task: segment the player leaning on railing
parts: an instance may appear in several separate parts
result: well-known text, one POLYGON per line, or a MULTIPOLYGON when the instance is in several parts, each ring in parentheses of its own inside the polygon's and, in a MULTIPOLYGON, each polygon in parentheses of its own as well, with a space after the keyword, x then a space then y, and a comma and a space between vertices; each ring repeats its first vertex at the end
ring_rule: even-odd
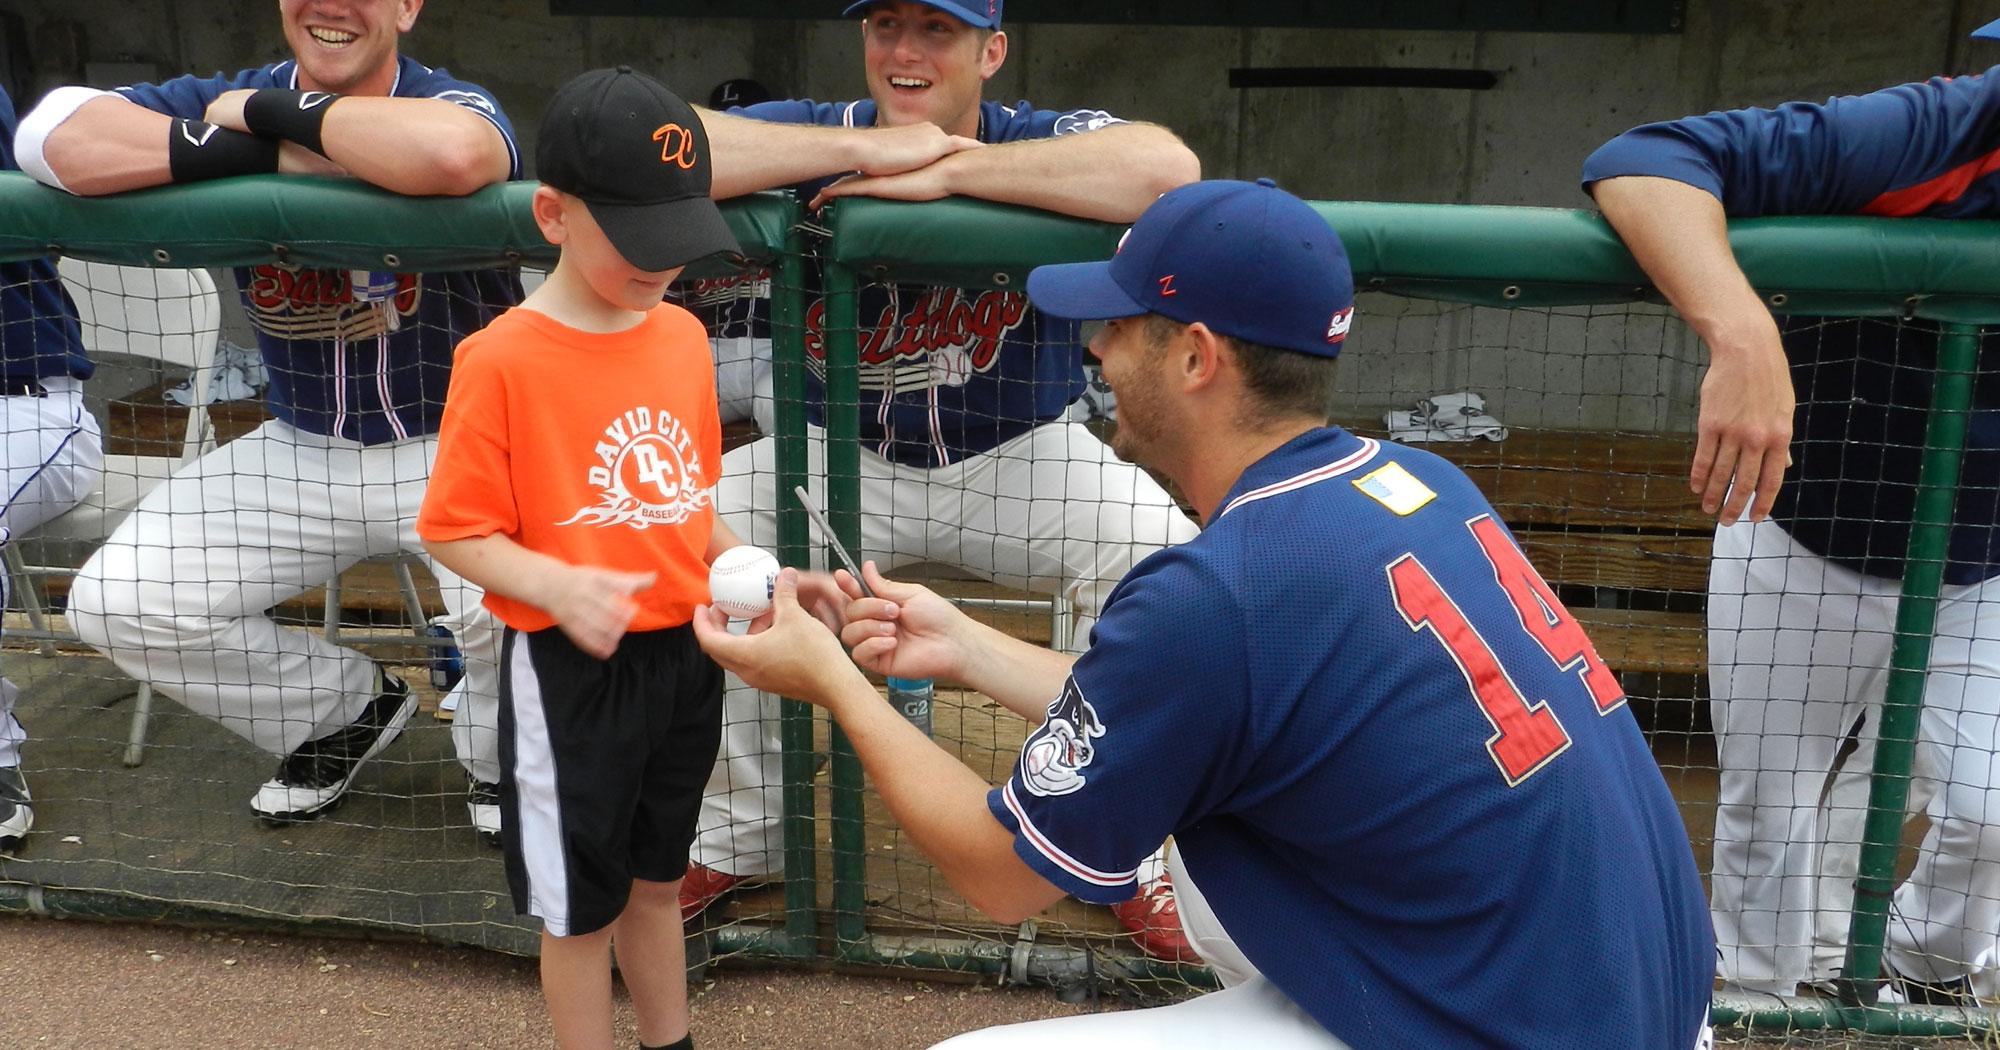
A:
MULTIPOLYGON (((392 741, 417 707, 407 685, 362 654, 309 632, 282 630, 268 611, 371 555, 422 551, 414 530, 456 343, 519 298, 518 281, 499 271, 394 275, 357 284, 346 271, 312 271, 279 262, 236 271, 269 376, 269 422, 213 451, 152 492, 82 569, 69 594, 70 625, 130 674, 277 757, 278 772, 251 799, 252 810, 270 823, 312 819, 339 803, 361 765, 392 741)), ((225 77, 179 79, 106 91, 58 88, 22 120, 21 166, 43 182, 85 195, 249 173, 345 174, 403 194, 465 194, 521 173, 511 125, 485 90, 398 54, 398 37, 414 25, 423 0, 280 0, 280 16, 295 59, 225 77)), ((498 633, 476 590, 433 564, 468 660, 453 740, 471 779, 469 808, 474 828, 498 844, 496 696, 491 650, 498 633)))
MULTIPOLYGON (((1602 147, 1585 163, 1583 182, 1646 271, 1710 348, 1691 480, 1709 512, 1719 512, 1708 600, 1710 683, 1720 771, 1712 881, 1720 976, 1730 990, 1786 994, 1839 975, 1861 815, 1884 694, 1937 358, 1936 326, 1879 319, 1773 318, 1736 263, 1726 237, 1726 217, 1812 214, 2000 218, 2000 69, 1982 75, 1908 84, 1858 96, 1720 113, 1635 128, 1602 147), (1860 719, 1860 745, 1822 805, 1838 751, 1860 719), (1824 857, 1816 828, 1832 820, 1824 857)), ((1971 975, 1994 950, 2000 916, 2000 614, 2000 360, 1991 349, 1981 355, 1926 680, 1913 807, 1931 786, 1930 825, 1915 869, 1891 903, 1888 999, 1967 1003, 1971 975)), ((2000 40, 2000 22, 1973 35, 2000 40)))

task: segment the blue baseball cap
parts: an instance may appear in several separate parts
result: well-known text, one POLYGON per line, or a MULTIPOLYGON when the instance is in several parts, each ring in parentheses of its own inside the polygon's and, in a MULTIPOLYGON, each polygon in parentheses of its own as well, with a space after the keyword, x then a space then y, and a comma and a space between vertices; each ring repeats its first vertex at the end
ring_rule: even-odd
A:
MULTIPOLYGON (((952 15, 972 26, 989 29, 998 29, 1002 18, 1003 0, 918 0, 928 5, 952 15)), ((880 0, 859 0, 848 5, 842 12, 843 17, 863 13, 880 0)))
POLYGON ((1217 180, 1187 184, 1159 197, 1125 234, 1111 261, 1038 266, 1030 273, 1026 288, 1031 302, 1045 313, 1064 319, 1099 320, 1157 313, 1183 323, 1201 322, 1218 333, 1258 344, 1327 357, 1337 357, 1352 320, 1354 289, 1348 259, 1337 233, 1309 205, 1266 178, 1253 183, 1217 180))
POLYGON ((2000 19, 1988 23, 1969 33, 1972 38, 2000 39, 2000 19))

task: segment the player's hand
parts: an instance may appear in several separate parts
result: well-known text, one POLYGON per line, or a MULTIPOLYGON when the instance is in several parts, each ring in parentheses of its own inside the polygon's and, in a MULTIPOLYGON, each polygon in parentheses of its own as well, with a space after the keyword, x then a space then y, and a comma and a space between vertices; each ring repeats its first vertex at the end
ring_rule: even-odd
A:
POLYGON ((950 154, 984 146, 979 140, 946 133, 936 125, 928 122, 889 128, 866 129, 852 140, 856 148, 852 166, 855 171, 872 176, 889 175, 923 168, 950 154))
POLYGON ((757 621, 765 623, 761 630, 753 623, 753 633, 738 635, 729 632, 727 615, 709 605, 698 606, 693 623, 698 642, 714 661, 755 689, 822 705, 838 693, 839 682, 861 678, 836 635, 800 605, 800 573, 787 567, 779 572, 773 591, 771 611, 757 621))
POLYGON ((941 199, 952 194, 948 164, 935 163, 925 167, 906 172, 883 176, 849 175, 823 187, 807 207, 816 211, 834 199, 859 196, 917 202, 941 199))
POLYGON ((1777 496, 1783 474, 1790 463, 1789 446, 1792 435, 1796 401, 1788 365, 1775 325, 1766 313, 1750 339, 1734 347, 1711 345, 1711 363, 1701 385, 1697 446, 1689 477, 1691 490, 1701 496, 1703 512, 1715 515, 1723 525, 1735 524, 1748 511, 1749 521, 1765 520, 1777 496))
POLYGON ((865 597, 853 577, 843 570, 835 574, 850 599, 841 638, 850 648, 853 661, 869 671, 900 678, 944 678, 962 681, 959 665, 964 648, 956 641, 956 630, 966 617, 951 603, 924 586, 893 581, 881 575, 874 560, 863 563, 862 571, 875 597, 865 597))
POLYGON ((599 659, 607 659, 614 653, 639 608, 632 597, 651 588, 657 580, 657 572, 629 573, 594 567, 574 566, 554 581, 554 591, 545 607, 568 637, 583 651, 599 659))

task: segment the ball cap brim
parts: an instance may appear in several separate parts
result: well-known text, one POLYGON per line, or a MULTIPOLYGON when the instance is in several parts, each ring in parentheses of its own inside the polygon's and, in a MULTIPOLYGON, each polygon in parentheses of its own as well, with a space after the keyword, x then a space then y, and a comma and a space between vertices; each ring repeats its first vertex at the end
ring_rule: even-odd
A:
POLYGON ((1149 312, 1147 308, 1124 292, 1111 276, 1110 262, 1083 262, 1039 266, 1031 271, 1026 286, 1029 299, 1036 308, 1048 315, 1067 320, 1105 320, 1136 316, 1149 312))
POLYGON ((605 203, 583 200, 611 244, 629 264, 640 270, 657 273, 681 267, 718 255, 741 258, 742 250, 717 206, 707 196, 644 204, 605 203))
MULTIPOLYGON (((929 6, 954 16, 972 26, 989 29, 997 29, 1001 21, 1001 5, 980 0, 918 0, 929 6)), ((864 13, 880 0, 859 0, 843 8, 843 17, 850 17, 858 13, 864 13)))
POLYGON ((2000 40, 2000 20, 1995 20, 1979 27, 1968 34, 1974 38, 2000 40))

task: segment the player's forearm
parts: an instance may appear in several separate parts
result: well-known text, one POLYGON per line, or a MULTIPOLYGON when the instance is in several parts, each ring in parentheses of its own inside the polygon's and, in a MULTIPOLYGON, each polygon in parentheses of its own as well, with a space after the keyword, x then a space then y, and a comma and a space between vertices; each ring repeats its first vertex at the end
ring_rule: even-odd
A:
MULTIPOLYGON (((165 184, 171 180, 167 140, 173 119, 110 93, 81 104, 47 131, 41 149, 41 158, 66 190, 79 195, 95 196, 165 184)), ((23 126, 50 119, 47 111, 32 111, 23 117, 23 126)))
POLYGON ((325 156, 354 176, 372 184, 401 194, 463 196, 510 177, 511 158, 506 140, 495 124, 467 108, 441 99, 358 97, 348 96, 329 108, 322 131, 325 156))
POLYGON ((959 667, 953 677, 1036 725, 1045 717, 1049 704, 1059 696, 1076 658, 1016 638, 967 618, 957 637, 960 658, 959 667))
POLYGON ((857 676, 837 701, 828 705, 900 828, 971 905, 1000 922, 1015 923, 1048 907, 1062 896, 1062 892, 1028 868, 1013 851, 1013 837, 992 815, 985 802, 990 785, 958 759, 947 753, 885 702, 873 687, 857 676))
POLYGON ((1700 188, 1670 179, 1648 176, 1626 176, 1597 181, 1591 190, 1606 220, 1614 227, 1642 268, 1714 354, 1727 355, 1745 347, 1777 348, 1777 324, 1736 262, 1728 241, 1726 216, 1721 201, 1700 188))
POLYGON ((762 190, 787 187, 821 177, 853 171, 861 166, 854 137, 866 130, 768 122, 697 108, 710 143, 712 198, 722 200, 762 190))
POLYGON ((951 193, 1109 222, 1130 223, 1164 192, 1201 178, 1199 159, 1169 129, 1151 124, 1119 124, 1088 132, 1004 144, 952 154, 936 162, 948 172, 946 181, 951 193))

